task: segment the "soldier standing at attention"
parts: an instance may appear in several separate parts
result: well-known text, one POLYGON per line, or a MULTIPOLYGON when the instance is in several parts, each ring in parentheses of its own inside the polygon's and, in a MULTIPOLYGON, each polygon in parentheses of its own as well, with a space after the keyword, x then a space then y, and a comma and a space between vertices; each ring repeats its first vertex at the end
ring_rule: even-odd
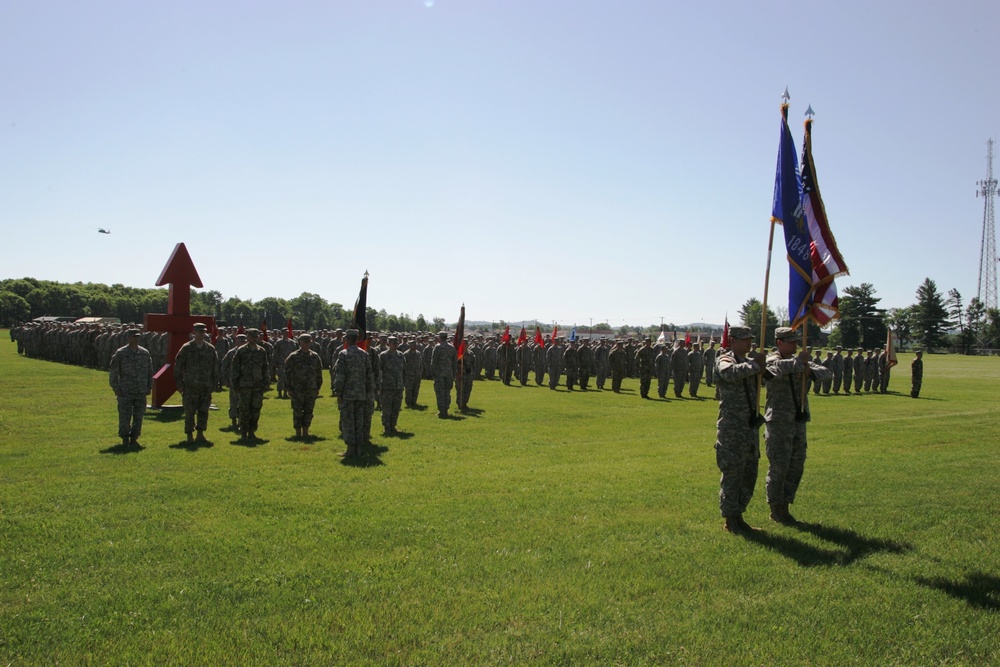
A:
POLYGON ((697 394, 703 373, 704 367, 704 357, 700 349, 700 344, 694 343, 691 350, 688 354, 688 368, 689 390, 689 395, 694 398, 697 394))
POLYGON ((651 345, 651 339, 646 336, 642 345, 634 355, 635 365, 640 381, 640 397, 648 400, 651 381, 655 368, 655 362, 656 354, 651 345))
POLYGON ((567 348, 563 353, 562 364, 566 377, 566 386, 569 391, 572 391, 577 381, 578 367, 578 352, 575 340, 570 340, 567 348))
POLYGON ((293 414, 293 425, 296 438, 308 438, 316 401, 323 383, 323 366, 321 357, 311 349, 312 337, 309 333, 303 333, 298 338, 298 348, 287 356, 283 366, 285 393, 290 400, 293 414))
POLYGON ((501 379, 504 385, 510 385, 514 368, 516 361, 516 352, 509 339, 506 339, 498 349, 498 360, 501 379))
POLYGON ((843 360, 843 383, 845 394, 850 396, 853 379, 854 362, 852 349, 848 349, 846 356, 843 360))
POLYGON ((405 365, 405 378, 404 383, 405 403, 408 407, 412 408, 416 407, 423 373, 422 368, 422 354, 417 348, 417 344, 415 339, 410 339, 407 350, 403 354, 405 365))
POLYGON ((657 380, 657 391, 659 398, 664 399, 668 388, 670 374, 671 352, 670 348, 665 344, 661 344, 659 352, 654 361, 654 369, 657 380))
POLYGON ((340 408, 342 433, 348 449, 339 456, 350 457, 359 455, 364 436, 366 404, 369 396, 374 390, 374 378, 368 353, 356 346, 360 331, 356 329, 349 329, 345 336, 347 347, 338 354, 334 367, 334 383, 333 390, 340 408))
POLYGON ((601 338, 598 345, 594 351, 594 359, 596 379, 596 385, 598 390, 604 390, 605 385, 608 372, 608 361, 609 349, 607 345, 607 339, 601 338))
POLYGON ((890 380, 891 368, 889 356, 887 350, 883 349, 879 357, 879 393, 886 394, 888 386, 890 380))
POLYGON ((674 382, 674 392, 676 398, 681 398, 688 375, 688 358, 687 351, 680 341, 675 341, 671 356, 671 372, 674 382))
POLYGON ((775 330, 777 352, 767 356, 764 380, 767 391, 765 416, 766 422, 765 435, 767 456, 769 461, 766 483, 767 501, 771 509, 770 518, 780 524, 793 526, 798 524, 789 511, 789 505, 793 503, 803 474, 807 448, 806 425, 810 418, 807 392, 802 391, 803 377, 821 381, 833 375, 826 368, 810 361, 808 351, 797 353, 798 335, 792 328, 781 327, 775 330))
POLYGON ((562 373, 562 363, 563 351, 560 339, 551 341, 546 353, 546 357, 547 371, 549 378, 548 382, 550 390, 555 390, 559 383, 562 373))
POLYGON ((620 393, 622 381, 626 375, 627 370, 628 356, 621 339, 615 339, 613 348, 609 353, 609 370, 612 380, 612 389, 614 393, 620 393))
POLYGON ((532 348, 532 363, 535 374, 535 383, 539 386, 543 385, 545 369, 546 350, 543 344, 535 344, 532 348))
POLYGON ((197 440, 201 442, 205 441, 204 433, 206 429, 212 394, 218 384, 219 361, 214 346, 206 341, 207 326, 200 322, 193 325, 193 340, 186 343, 179 349, 174 366, 175 384, 182 397, 184 413, 184 428, 188 443, 194 440, 193 433, 197 428, 197 440))
POLYGON ((845 360, 842 353, 843 347, 838 345, 836 348, 836 353, 833 357, 833 361, 831 370, 833 371, 833 392, 838 395, 843 380, 845 360))
MULTIPOLYGON (((818 377, 814 379, 813 384, 814 394, 820 394, 822 389, 822 382, 818 377)), ((822 352, 821 350, 817 350, 813 359, 812 362, 817 365, 823 366, 822 352)))
POLYGON ((716 376, 719 393, 719 416, 717 424, 716 458, 721 474, 719 499, 721 513, 725 520, 724 530, 736 534, 746 534, 754 530, 742 517, 754 493, 760 455, 759 442, 759 419, 756 375, 765 368, 765 356, 761 353, 751 353, 753 337, 749 327, 733 326, 730 331, 731 348, 718 354, 716 376))
POLYGON ((285 361, 289 355, 297 349, 296 344, 290 338, 289 333, 286 328, 283 332, 282 338, 273 344, 273 353, 271 359, 271 371, 272 381, 276 381, 277 398, 287 398, 285 390, 286 386, 285 379, 285 361))
POLYGON ((593 373, 594 365, 594 352, 590 345, 589 339, 582 340, 582 346, 578 352, 578 378, 580 389, 587 392, 590 377, 593 373))
POLYGON ((229 397, 229 407, 228 414, 231 420, 232 431, 238 431, 239 403, 239 394, 236 388, 232 384, 231 378, 232 364, 233 359, 238 348, 246 344, 247 338, 246 333, 236 335, 233 347, 231 347, 223 359, 221 365, 221 382, 224 387, 228 389, 229 397))
POLYGON ((705 381, 707 387, 714 387, 714 381, 715 361, 717 353, 715 340, 711 340, 708 349, 704 350, 703 357, 704 355, 705 381))
POLYGON ((820 364, 830 371, 830 377, 822 382, 822 388, 823 394, 828 395, 830 394, 831 387, 833 383, 835 359, 832 351, 828 351, 826 354, 826 358, 820 364))
POLYGON ((923 366, 922 357, 923 351, 918 349, 915 352, 916 357, 911 364, 911 392, 910 394, 912 398, 918 398, 922 384, 923 366))
POLYGON ((256 440, 256 434, 264 393, 269 387, 269 371, 268 354, 266 349, 258 344, 260 333, 258 329, 252 328, 245 331, 248 338, 247 344, 237 349, 234 355, 231 371, 231 382, 239 394, 239 423, 242 441, 256 440))
POLYGON ((379 354, 381 385, 380 403, 382 412, 383 435, 390 436, 398 433, 396 427, 401 407, 406 373, 406 361, 403 354, 398 351, 398 339, 394 334, 387 338, 388 349, 379 354))
POLYGON ((866 370, 865 360, 863 356, 864 350, 859 347, 856 351, 857 353, 854 359, 854 394, 861 394, 863 384, 865 377, 865 368, 866 370))
POLYGON ((447 418, 451 402, 451 391, 453 383, 458 371, 457 356, 456 350, 447 340, 448 334, 445 330, 438 333, 439 341, 433 350, 431 357, 431 372, 433 379, 439 418, 447 418))
POLYGON ((456 376, 456 402, 460 410, 464 412, 467 408, 473 387, 476 375, 476 365, 474 359, 473 354, 470 350, 469 342, 467 342, 465 351, 462 362, 459 366, 459 370, 456 376), (458 374, 462 375, 461 390, 461 396, 457 394, 458 386, 458 374))
POLYGON ((109 382, 117 398, 119 421, 118 432, 124 446, 140 446, 138 439, 141 434, 143 418, 146 407, 146 396, 151 393, 153 382, 153 369, 151 355, 147 349, 139 345, 141 334, 138 329, 131 329, 126 332, 127 345, 119 348, 110 359, 109 382))

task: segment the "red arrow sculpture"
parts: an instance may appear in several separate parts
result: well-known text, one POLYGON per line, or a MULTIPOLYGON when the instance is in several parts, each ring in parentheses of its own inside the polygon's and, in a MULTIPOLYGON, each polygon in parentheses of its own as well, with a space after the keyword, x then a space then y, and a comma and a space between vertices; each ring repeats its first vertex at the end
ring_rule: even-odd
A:
POLYGON ((184 244, 177 243, 155 286, 169 284, 167 314, 146 314, 144 320, 145 331, 167 332, 167 348, 166 363, 154 375, 151 403, 153 407, 160 408, 176 391, 176 386, 172 370, 173 362, 181 346, 189 340, 195 322, 203 322, 211 332, 216 324, 213 316, 190 316, 191 287, 201 288, 203 284, 184 244))

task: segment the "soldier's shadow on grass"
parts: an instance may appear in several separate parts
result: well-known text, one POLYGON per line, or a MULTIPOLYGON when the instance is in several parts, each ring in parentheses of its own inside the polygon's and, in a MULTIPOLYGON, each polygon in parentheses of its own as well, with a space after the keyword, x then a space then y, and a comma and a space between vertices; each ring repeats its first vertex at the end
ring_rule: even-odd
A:
POLYGON ((798 528, 828 542, 835 544, 839 548, 828 548, 816 546, 794 537, 758 530, 746 536, 748 540, 775 551, 805 567, 820 566, 847 566, 870 554, 884 552, 900 554, 913 550, 911 545, 890 540, 868 538, 848 529, 811 524, 799 523, 798 528))
POLYGON ((100 454, 109 454, 116 455, 133 454, 138 453, 146 448, 141 445, 126 445, 120 443, 100 450, 100 454))
POLYGON ((248 448, 255 448, 269 443, 269 440, 259 438, 245 439, 240 438, 230 442, 231 445, 240 446, 248 448))
POLYGON ((351 457, 342 457, 341 464, 348 467, 363 468, 371 468, 385 465, 379 457, 389 450, 387 446, 368 444, 361 447, 360 455, 351 457))
POLYGON ((396 438, 402 440, 406 440, 410 439, 415 435, 412 432, 400 431, 397 430, 391 437, 396 438))
POLYGON ((466 407, 460 411, 461 415, 469 417, 479 418, 486 410, 479 408, 474 408, 466 407))
POLYGON ((406 409, 419 411, 422 412, 428 410, 428 405, 415 404, 411 406, 406 406, 406 409))
POLYGON ((310 435, 306 436, 296 436, 294 435, 284 438, 285 441, 291 443, 314 444, 320 442, 324 442, 328 439, 324 436, 310 435))
POLYGON ((214 442, 207 440, 189 442, 185 440, 168 446, 171 449, 186 450, 184 451, 194 452, 204 448, 210 448, 214 446, 214 442))
POLYGON ((180 406, 165 406, 151 411, 156 422, 169 423, 179 421, 184 418, 184 409, 180 406))
POLYGON ((941 577, 928 578, 920 577, 913 578, 918 584, 941 591, 954 598, 961 600, 974 607, 994 612, 1000 611, 1000 577, 979 571, 966 573, 963 580, 957 581, 941 577))

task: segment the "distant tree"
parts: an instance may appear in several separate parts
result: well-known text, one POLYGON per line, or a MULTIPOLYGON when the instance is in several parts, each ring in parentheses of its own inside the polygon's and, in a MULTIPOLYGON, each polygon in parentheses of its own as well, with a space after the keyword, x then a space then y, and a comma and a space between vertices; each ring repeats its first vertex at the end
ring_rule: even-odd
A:
POLYGON ((427 331, 427 321, 422 313, 418 315, 416 320, 415 325, 417 331, 427 331))
POLYGON ((440 331, 445 329, 446 322, 444 318, 440 317, 434 317, 432 321, 433 323, 433 327, 435 332, 440 331))
POLYGON ((291 310, 290 314, 296 327, 309 330, 322 328, 324 316, 329 320, 328 304, 319 294, 304 292, 287 302, 291 310))
POLYGON ((969 303, 966 312, 966 320, 969 326, 972 337, 977 347, 984 347, 982 334, 986 324, 986 310, 978 297, 973 297, 969 303))
POLYGON ((945 344, 944 330, 948 321, 948 313, 943 296, 938 292, 935 282, 928 277, 917 289, 917 303, 912 307, 914 316, 912 325, 915 337, 929 353, 940 348, 945 344))
POLYGON ((982 340, 981 347, 989 349, 994 349, 1000 346, 1000 309, 991 308, 986 310, 985 315, 985 320, 982 329, 982 340))
MULTIPOLYGON (((745 302, 738 313, 743 326, 749 327, 756 338, 760 335, 762 320, 762 312, 763 304, 757 299, 752 297, 745 302)), ((767 323, 765 340, 761 343, 765 347, 771 347, 774 343, 774 332, 778 325, 778 320, 776 315, 772 309, 768 306, 767 313, 767 323)))
POLYGON ((11 291, 0 291, 0 326, 9 327, 28 320, 31 312, 31 307, 27 300, 18 294, 11 291))
POLYGON ((957 346, 961 349, 963 354, 970 354, 973 343, 973 334, 966 317, 966 311, 963 305, 962 297, 957 289, 951 289, 948 294, 948 298, 946 304, 948 311, 950 325, 957 330, 956 341, 957 346))
POLYGON ((912 339, 912 326, 913 312, 911 307, 905 308, 893 308, 889 310, 886 316, 886 322, 894 331, 900 342, 901 346, 908 346, 912 339))
POLYGON ((871 283, 863 283, 858 286, 845 287, 843 296, 839 298, 840 310, 840 320, 839 324, 841 344, 845 347, 871 349, 883 346, 887 336, 885 320, 885 310, 877 307, 882 298, 874 296, 876 291, 871 283))

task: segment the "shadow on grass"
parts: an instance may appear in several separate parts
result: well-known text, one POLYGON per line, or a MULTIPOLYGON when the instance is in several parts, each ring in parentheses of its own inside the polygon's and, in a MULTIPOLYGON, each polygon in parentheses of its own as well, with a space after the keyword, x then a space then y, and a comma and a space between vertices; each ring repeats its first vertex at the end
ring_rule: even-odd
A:
POLYGON ((131 445, 126 445, 119 443, 101 450, 100 451, 101 454, 111 454, 115 455, 134 454, 146 449, 141 444, 131 445))
POLYGON ((428 405, 415 404, 411 406, 405 406, 405 409, 414 410, 422 412, 428 410, 428 405))
POLYGON ((361 446, 360 455, 351 457, 342 457, 341 464, 345 466, 359 468, 371 468, 385 465, 379 457, 383 454, 388 451, 388 447, 380 445, 369 444, 361 446))
POLYGON ((291 443, 313 444, 319 442, 324 442, 328 439, 324 436, 310 435, 306 436, 298 436, 294 435, 284 438, 285 441, 291 443))
POLYGON ((213 442, 208 440, 188 442, 186 439, 180 442, 167 446, 171 449, 176 449, 194 452, 204 448, 210 448, 214 446, 213 442))
POLYGON ((179 421, 184 418, 184 411, 182 406, 162 406, 161 408, 149 411, 153 414, 155 421, 167 423, 179 421))
POLYGON ((974 607, 994 612, 1000 611, 1000 577, 982 572, 974 571, 965 575, 964 580, 960 581, 951 580, 943 577, 926 578, 922 577, 915 577, 915 581, 921 585, 941 591, 950 596, 963 601, 974 607))
POLYGON ((257 437, 256 437, 254 438, 246 438, 248 439, 239 438, 230 442, 231 445, 240 446, 248 448, 255 448, 269 443, 271 441, 257 437))
POLYGON ((838 565, 847 566, 871 554, 882 552, 900 554, 913 550, 911 545, 890 540, 868 538, 852 530, 813 524, 800 523, 796 528, 839 546, 833 549, 817 547, 794 537, 769 533, 762 530, 747 535, 748 540, 773 550, 805 567, 838 565))
POLYGON ((485 410, 480 408, 473 408, 467 407, 460 410, 460 413, 465 416, 473 417, 477 418, 485 412, 485 410))

